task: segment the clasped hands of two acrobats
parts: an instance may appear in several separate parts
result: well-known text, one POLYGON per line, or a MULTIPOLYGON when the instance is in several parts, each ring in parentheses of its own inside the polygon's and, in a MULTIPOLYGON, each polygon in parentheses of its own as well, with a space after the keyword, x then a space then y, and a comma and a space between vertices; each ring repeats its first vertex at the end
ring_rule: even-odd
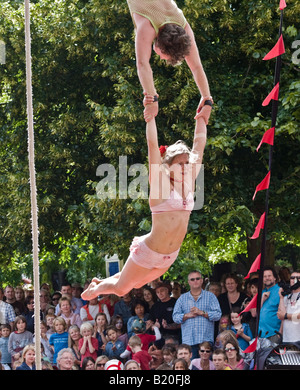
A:
MULTIPOLYGON (((146 122, 148 122, 153 118, 157 116, 158 112, 158 99, 159 95, 155 95, 155 97, 152 95, 145 92, 143 92, 144 97, 143 102, 144 108, 144 118, 146 122)), ((196 120, 200 118, 201 117, 204 119, 206 126, 208 123, 211 112, 212 107, 209 105, 205 105, 205 101, 210 100, 213 104, 213 100, 211 96, 201 97, 199 104, 197 108, 196 114, 194 118, 196 120)))

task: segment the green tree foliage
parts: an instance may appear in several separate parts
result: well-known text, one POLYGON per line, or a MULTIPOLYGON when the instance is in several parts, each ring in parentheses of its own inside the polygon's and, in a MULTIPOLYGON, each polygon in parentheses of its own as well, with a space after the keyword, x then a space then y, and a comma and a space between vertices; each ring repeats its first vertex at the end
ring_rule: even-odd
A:
MULTIPOLYGON (((125 0, 36 0, 31 2, 31 23, 36 162, 41 256, 44 272, 57 267, 68 268, 71 276, 78 270, 88 278, 103 271, 103 255, 116 253, 125 261, 132 237, 149 231, 151 222, 147 199, 122 199, 100 200, 95 191, 100 178, 95 175, 100 164, 111 163, 116 169, 118 190, 119 156, 127 156, 128 167, 135 163, 147 163, 147 158, 141 89, 136 72, 133 25, 125 0), (90 253, 89 270, 83 268, 87 254, 90 253), (99 261, 99 270, 94 264, 99 261)), ((270 106, 262 108, 261 103, 273 86, 275 60, 267 61, 261 60, 278 40, 279 14, 277 2, 268 0, 251 1, 241 0, 177 0, 193 29, 215 102, 215 107, 210 122, 204 159, 205 173, 205 201, 202 209, 192 214, 189 231, 178 260, 169 271, 169 277, 177 277, 184 263, 208 274, 213 264, 223 261, 236 261, 239 254, 251 262, 260 246, 248 240, 264 207, 264 193, 259 193, 253 203, 252 196, 256 186, 264 177, 268 168, 268 147, 264 145, 257 154, 255 150, 263 134, 270 126, 270 106)), ((20 0, 1 1, 0 16, 0 39, 6 43, 6 65, 0 65, 0 159, 1 179, 0 202, 0 264, 14 267, 17 258, 23 264, 31 249, 30 203, 28 178, 24 33, 24 4, 20 0)), ((292 62, 292 42, 300 37, 296 25, 300 2, 290 0, 284 12, 284 37, 286 52, 283 57, 280 91, 280 99, 270 193, 269 242, 280 251, 286 244, 299 246, 299 176, 300 172, 299 149, 299 66, 292 62)), ((160 144, 170 144, 181 138, 191 145, 194 126, 193 118, 200 96, 187 64, 175 68, 167 66, 154 54, 151 61, 160 98, 160 110, 157 119, 160 144)))

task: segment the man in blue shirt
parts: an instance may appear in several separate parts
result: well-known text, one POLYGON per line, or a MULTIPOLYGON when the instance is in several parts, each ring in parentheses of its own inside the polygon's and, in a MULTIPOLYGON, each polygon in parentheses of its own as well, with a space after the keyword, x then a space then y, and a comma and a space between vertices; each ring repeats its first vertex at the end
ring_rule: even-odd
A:
POLYGON ((218 300, 214 294, 208 291, 202 290, 203 280, 200 272, 195 270, 190 272, 188 276, 188 283, 190 287, 190 291, 180 296, 176 302, 173 313, 173 319, 175 323, 181 324, 182 343, 190 345, 193 353, 192 358, 199 358, 198 347, 204 340, 214 344, 214 321, 218 321, 221 317, 221 310, 218 300))
POLYGON ((281 324, 281 320, 279 320, 277 316, 278 308, 280 300, 279 293, 279 287, 277 283, 277 275, 275 270, 271 267, 265 267, 263 277, 264 289, 262 292, 262 297, 260 314, 259 325, 259 334, 264 338, 266 337, 272 339, 270 340, 274 342, 278 342, 278 336, 276 332, 279 332, 281 324))

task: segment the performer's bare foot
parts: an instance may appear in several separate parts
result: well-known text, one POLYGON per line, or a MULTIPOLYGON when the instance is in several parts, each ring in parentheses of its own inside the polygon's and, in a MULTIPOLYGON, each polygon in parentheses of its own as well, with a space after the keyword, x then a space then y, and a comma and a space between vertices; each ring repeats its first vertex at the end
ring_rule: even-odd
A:
POLYGON ((94 283, 99 284, 102 280, 95 277, 92 279, 92 282, 96 282, 94 283))
POLYGON ((98 289, 99 291, 99 285, 101 282, 102 281, 96 278, 93 278, 92 282, 90 284, 86 290, 81 294, 82 299, 90 301, 88 300, 98 297, 99 294, 100 296, 98 289))

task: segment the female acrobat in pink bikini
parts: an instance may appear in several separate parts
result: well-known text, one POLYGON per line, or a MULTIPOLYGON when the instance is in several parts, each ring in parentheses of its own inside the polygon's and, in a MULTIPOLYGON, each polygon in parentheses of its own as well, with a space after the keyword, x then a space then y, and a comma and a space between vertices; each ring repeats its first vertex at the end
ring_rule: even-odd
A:
MULTIPOLYGON (((154 116, 146 125, 146 134, 148 147, 149 165, 149 180, 150 186, 149 203, 152 214, 152 228, 149 234, 139 237, 135 237, 130 248, 130 254, 121 272, 102 280, 94 278, 89 286, 82 294, 83 299, 88 300, 103 294, 115 294, 121 297, 134 288, 138 288, 158 278, 165 273, 177 258, 182 243, 185 237, 191 212, 194 206, 194 196, 195 182, 201 166, 203 154, 206 142, 206 122, 201 116, 196 118, 193 146, 191 151, 183 141, 177 141, 175 144, 168 146, 162 156, 158 143, 156 122, 154 116)), ((206 117, 210 115, 211 105, 204 105, 202 110, 206 111, 206 117)))

